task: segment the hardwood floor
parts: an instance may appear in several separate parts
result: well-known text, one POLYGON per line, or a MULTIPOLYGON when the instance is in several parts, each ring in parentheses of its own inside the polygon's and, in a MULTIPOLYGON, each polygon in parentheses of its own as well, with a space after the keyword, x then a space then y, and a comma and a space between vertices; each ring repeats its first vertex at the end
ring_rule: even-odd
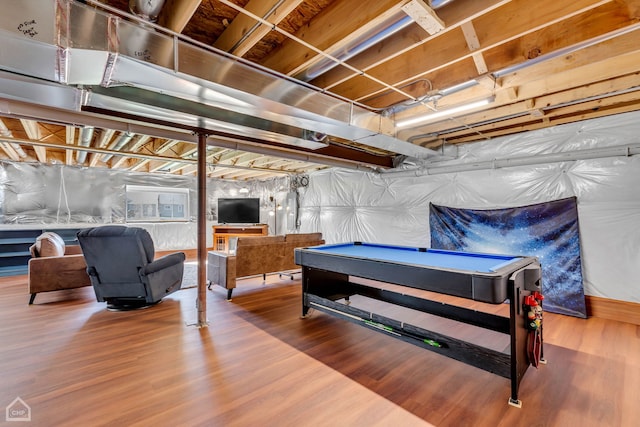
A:
POLYGON ((19 397, 31 408, 31 426, 405 426, 435 425, 440 426, 636 426, 639 418, 638 389, 640 382, 640 326, 595 318, 586 320, 545 313, 545 354, 549 364, 527 371, 520 387, 521 410, 507 405, 510 389, 509 380, 317 311, 306 319, 300 319, 300 281, 271 275, 263 286, 260 278, 240 280, 230 303, 221 287, 207 292, 208 328, 186 326, 196 320, 196 288, 181 290, 153 308, 134 312, 116 313, 106 311, 104 303, 96 303, 92 287, 39 294, 34 305, 27 305, 26 276, 0 278, 0 410, 19 397))

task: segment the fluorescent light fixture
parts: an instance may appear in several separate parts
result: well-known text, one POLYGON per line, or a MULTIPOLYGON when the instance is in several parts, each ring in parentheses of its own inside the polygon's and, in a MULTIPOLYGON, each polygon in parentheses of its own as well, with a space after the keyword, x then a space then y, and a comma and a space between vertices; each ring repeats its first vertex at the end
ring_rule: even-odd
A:
POLYGON ((431 35, 442 31, 445 27, 444 23, 428 5, 422 0, 413 0, 401 7, 401 9, 431 35))
POLYGON ((488 104, 494 100, 493 96, 488 98, 484 99, 443 110, 436 111, 432 113, 417 116, 398 121, 395 126, 398 128, 403 128, 415 125, 422 124, 441 118, 446 117, 477 108, 488 104))

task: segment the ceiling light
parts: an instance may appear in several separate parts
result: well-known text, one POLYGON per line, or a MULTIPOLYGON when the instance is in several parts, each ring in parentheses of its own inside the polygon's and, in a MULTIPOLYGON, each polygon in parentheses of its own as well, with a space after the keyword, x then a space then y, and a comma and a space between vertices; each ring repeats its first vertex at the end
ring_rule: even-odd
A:
POLYGON ((441 118, 453 115, 486 105, 494 101, 495 97, 490 97, 485 99, 484 99, 443 110, 436 111, 428 114, 424 114, 398 121, 396 124, 396 128, 403 128, 414 125, 422 124, 441 118))
POLYGON ((444 23, 428 5, 422 0, 413 0, 401 7, 401 9, 431 35, 442 31, 445 27, 444 23))

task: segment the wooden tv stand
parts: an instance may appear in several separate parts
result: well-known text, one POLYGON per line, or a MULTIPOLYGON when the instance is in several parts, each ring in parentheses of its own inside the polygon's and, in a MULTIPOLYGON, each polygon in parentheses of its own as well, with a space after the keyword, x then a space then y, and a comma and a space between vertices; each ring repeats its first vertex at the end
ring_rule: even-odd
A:
POLYGON ((229 238, 247 236, 264 236, 268 235, 268 224, 244 225, 226 225, 216 225, 212 226, 213 230, 213 249, 216 251, 228 252, 229 248, 229 238))

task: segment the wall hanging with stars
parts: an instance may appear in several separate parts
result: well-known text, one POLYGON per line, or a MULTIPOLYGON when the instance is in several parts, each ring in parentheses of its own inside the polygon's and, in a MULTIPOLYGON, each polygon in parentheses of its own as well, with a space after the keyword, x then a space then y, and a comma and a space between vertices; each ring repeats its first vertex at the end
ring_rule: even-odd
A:
POLYGON ((582 275, 577 201, 575 197, 519 207, 484 210, 452 208, 430 204, 430 213, 431 247, 437 249, 515 255, 537 256, 542 266, 542 286, 545 297, 544 311, 586 318, 586 308, 582 275))

